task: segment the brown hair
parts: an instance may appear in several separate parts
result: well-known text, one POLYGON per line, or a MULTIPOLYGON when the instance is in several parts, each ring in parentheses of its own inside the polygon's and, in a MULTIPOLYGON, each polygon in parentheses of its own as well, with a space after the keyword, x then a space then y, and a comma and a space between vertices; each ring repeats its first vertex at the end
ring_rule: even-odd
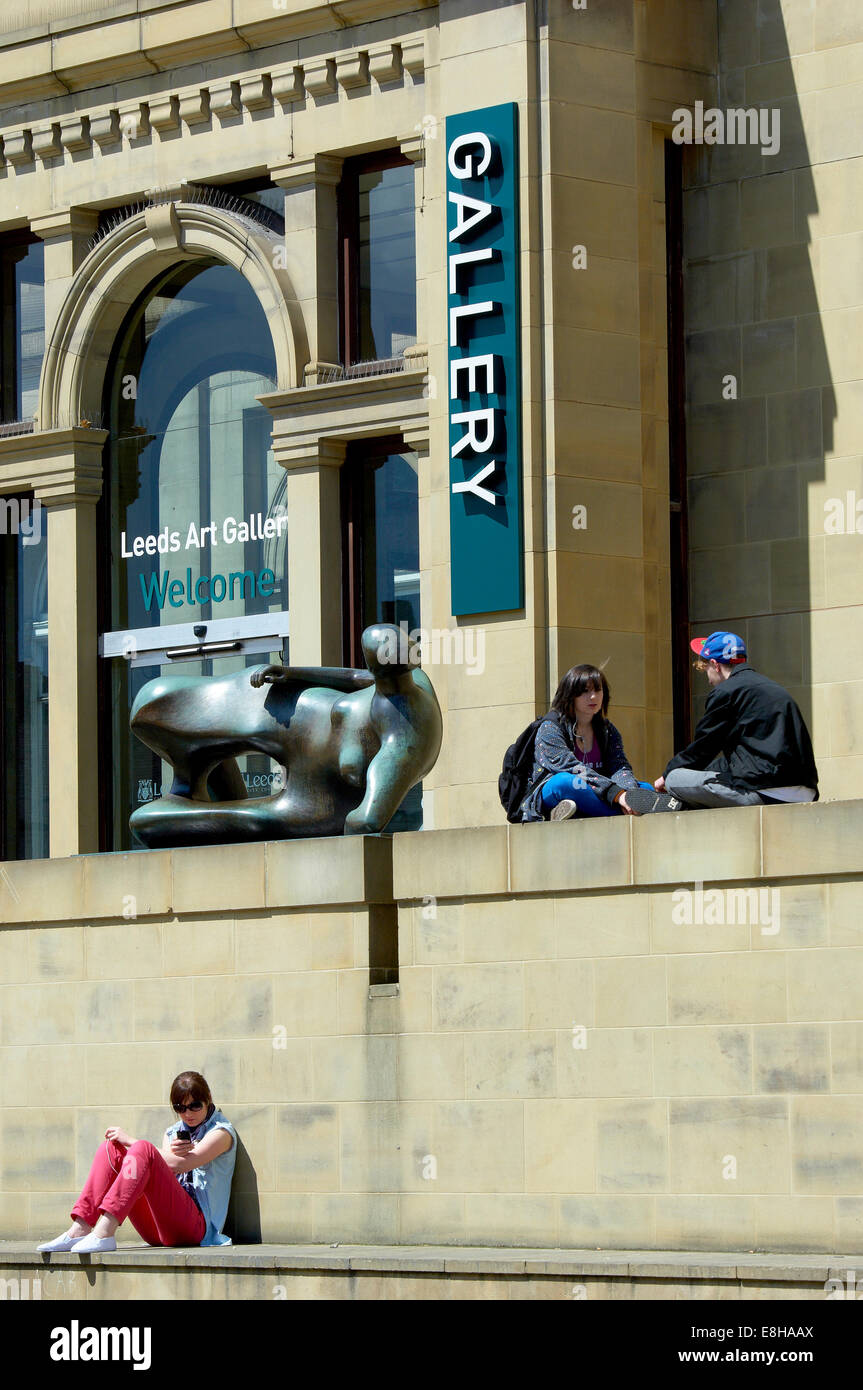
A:
POLYGON ((594 728, 606 718, 610 700, 610 691, 608 682, 603 671, 593 665, 581 664, 570 669, 562 678, 552 701, 552 708, 563 715, 573 723, 575 719, 575 700, 589 688, 602 689, 602 701, 601 710, 593 717, 594 728))
POLYGON ((184 1102, 188 1095, 194 1102, 202 1102, 207 1109, 212 1103, 212 1098, 209 1086, 202 1075, 194 1071, 184 1071, 177 1076, 172 1083, 170 1093, 170 1102, 173 1107, 184 1102))

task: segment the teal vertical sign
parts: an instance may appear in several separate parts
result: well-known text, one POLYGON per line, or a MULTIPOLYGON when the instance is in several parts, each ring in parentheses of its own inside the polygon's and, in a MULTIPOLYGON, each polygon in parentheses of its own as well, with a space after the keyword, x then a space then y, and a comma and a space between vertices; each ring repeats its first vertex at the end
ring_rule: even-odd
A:
POLYGON ((451 582, 452 612, 455 616, 519 609, 524 603, 521 436, 519 237, 518 212, 518 109, 510 103, 449 117, 446 121, 447 263, 451 582))

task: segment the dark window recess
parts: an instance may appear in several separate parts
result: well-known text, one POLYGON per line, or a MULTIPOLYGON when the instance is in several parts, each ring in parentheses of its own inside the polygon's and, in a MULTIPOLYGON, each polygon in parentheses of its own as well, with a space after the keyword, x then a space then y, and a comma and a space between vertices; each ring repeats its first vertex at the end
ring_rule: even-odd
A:
POLYGON ((342 364, 347 367, 360 362, 399 359, 416 341, 416 267, 414 167, 398 150, 345 160, 339 191, 339 299, 342 364))
MULTIPOLYGON (((420 594, 417 457, 405 449, 399 435, 351 444, 341 471, 343 548, 345 584, 343 600, 343 659, 346 665, 362 669, 365 664, 360 645, 363 630, 377 621, 399 625, 406 645, 411 632, 420 627, 420 594)), ((388 831, 418 829, 422 826, 421 787, 413 788, 388 827, 388 831)))
POLYGON ((666 247, 669 445, 670 565, 673 723, 674 748, 684 747, 691 740, 691 685, 687 503, 685 347, 683 281, 683 170, 682 147, 667 139, 665 147, 666 247))
POLYGON ((10 504, 23 522, 21 531, 15 535, 5 523, 0 534, 0 733, 4 754, 0 778, 0 861, 41 858, 49 856, 48 781, 48 629, 47 606, 47 514, 43 508, 36 527, 30 499, 0 498, 0 512, 5 522, 10 504))
POLYGON ((0 343, 0 379, 2 383, 2 418, 5 423, 33 418, 37 408, 39 382, 45 346, 44 289, 44 244, 29 234, 11 234, 0 241, 0 295, 2 299, 2 339, 0 343))

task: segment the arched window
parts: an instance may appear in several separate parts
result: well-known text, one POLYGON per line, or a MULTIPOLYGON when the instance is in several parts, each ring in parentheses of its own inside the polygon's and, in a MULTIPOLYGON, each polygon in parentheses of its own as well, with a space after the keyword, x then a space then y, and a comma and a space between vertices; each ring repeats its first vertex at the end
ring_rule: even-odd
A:
MULTIPOLYGON (((217 674, 282 658, 288 604, 285 475, 270 452, 270 417, 255 397, 276 387, 275 355, 266 316, 248 281, 235 269, 215 261, 194 260, 161 275, 128 314, 116 341, 106 380, 105 423, 108 428, 102 510, 101 653, 102 786, 113 790, 104 810, 101 840, 105 849, 129 848, 128 816, 137 806, 170 788, 171 772, 129 731, 129 709, 140 686, 162 673, 185 675, 217 674)), ((252 794, 267 794, 274 770, 266 758, 251 755, 239 761, 252 794)))

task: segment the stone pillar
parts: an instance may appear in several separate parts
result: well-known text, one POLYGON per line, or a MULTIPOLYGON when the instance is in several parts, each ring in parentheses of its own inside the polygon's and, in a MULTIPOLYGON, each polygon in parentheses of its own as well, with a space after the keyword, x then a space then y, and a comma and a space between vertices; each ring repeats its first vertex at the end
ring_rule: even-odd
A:
POLYGON ((346 452, 346 443, 322 441, 310 448, 305 457, 292 453, 288 458, 281 452, 278 437, 274 442, 275 458, 287 471, 288 559, 288 604, 290 616, 290 662, 297 665, 342 665, 342 601, 340 471, 346 452))
MULTIPOLYGON (((427 293, 427 278, 430 266, 435 262, 430 255, 425 241, 428 219, 425 215, 425 161, 426 150, 424 134, 413 133, 400 139, 398 143, 401 153, 414 165, 414 196, 415 222, 417 343, 422 345, 429 344, 430 323, 427 293)), ((429 129, 437 132, 437 127, 433 124, 429 129)))
POLYGON ((101 451, 106 431, 77 429, 58 433, 58 452, 33 492, 47 510, 48 583, 49 801, 50 855, 54 858, 98 851, 98 808, 99 804, 97 690, 97 549, 96 506, 102 487, 101 451))
MULTIPOLYGON (((95 212, 76 207, 57 210, 32 220, 31 231, 44 242, 45 294, 45 338, 46 350, 73 276, 88 253, 90 240, 97 229, 98 219, 95 212)), ((78 422, 68 421, 70 425, 78 422)))
POLYGON ((342 160, 327 155, 316 155, 269 171, 272 181, 285 190, 285 233, 284 266, 294 286, 305 320, 311 362, 339 363, 339 342, 337 187, 341 176, 342 160))

